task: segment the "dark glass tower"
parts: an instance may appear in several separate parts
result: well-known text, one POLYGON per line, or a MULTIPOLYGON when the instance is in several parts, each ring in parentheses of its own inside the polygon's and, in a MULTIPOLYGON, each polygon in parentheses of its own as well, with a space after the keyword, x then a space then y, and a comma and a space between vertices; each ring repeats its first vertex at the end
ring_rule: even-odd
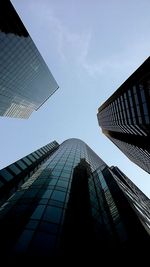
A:
POLYGON ((19 17, 9 0, 1 0, 0 3, 0 116, 5 116, 19 118, 28 118, 34 110, 37 110, 58 88, 58 86, 42 57, 37 49, 30 36, 19 17))
POLYGON ((97 115, 99 124, 101 127, 103 132, 124 154, 132 161, 147 172, 150 173, 150 107, 150 56, 117 90, 110 98, 108 98, 104 104, 100 106, 99 110, 97 115))
POLYGON ((70 257, 73 261, 84 259, 89 259, 98 260, 101 256, 101 260, 107 262, 107 255, 112 256, 118 254, 123 256, 125 254, 127 259, 130 256, 143 257, 147 257, 147 249, 150 243, 149 236, 150 223, 149 204, 149 200, 120 170, 115 167, 110 168, 82 141, 78 139, 68 139, 55 149, 56 149, 49 157, 28 179, 0 208, 0 240, 1 252, 4 258, 16 263, 33 261, 34 263, 45 262, 49 260, 64 260, 69 261, 70 257))
POLYGON ((60 145, 55 141, 54 141, 28 155, 12 164, 0 170, 0 205, 2 205, 8 198, 10 196, 16 191, 17 191, 24 182, 28 180, 28 179, 39 167, 58 147, 60 145))

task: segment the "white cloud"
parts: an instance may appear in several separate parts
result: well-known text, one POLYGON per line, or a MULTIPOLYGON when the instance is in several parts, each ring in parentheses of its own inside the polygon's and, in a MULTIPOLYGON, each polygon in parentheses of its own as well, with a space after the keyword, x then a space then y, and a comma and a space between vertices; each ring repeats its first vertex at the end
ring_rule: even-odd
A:
MULTIPOLYGON (((36 10, 40 10, 38 17, 38 25, 39 23, 41 29, 45 30, 50 36, 54 36, 55 40, 52 41, 56 43, 56 48, 59 55, 62 60, 69 64, 75 64, 79 65, 90 73, 86 65, 86 59, 88 55, 88 51, 90 46, 91 36, 91 30, 87 28, 86 32, 71 32, 67 26, 56 16, 53 9, 52 8, 51 4, 47 1, 37 1, 36 4, 36 10)), ((33 2, 29 3, 28 1, 28 7, 33 16, 37 16, 34 12, 35 8, 35 3, 33 2)))
MULTIPOLYGON (((105 53, 103 57, 99 56, 94 62, 92 56, 91 44, 95 37, 92 29, 87 28, 84 32, 78 29, 78 31, 74 32, 69 29, 68 25, 65 25, 64 21, 57 17, 54 10, 52 5, 49 0, 43 0, 29 1, 23 0, 21 1, 17 0, 13 0, 13 2, 18 2, 18 5, 23 5, 27 7, 23 9, 28 11, 28 12, 35 25, 39 28, 39 35, 37 39, 42 36, 44 45, 46 47, 50 50, 52 43, 58 54, 63 63, 66 64, 73 69, 73 67, 78 68, 78 73, 80 76, 80 70, 85 70, 91 77, 99 76, 103 75, 109 72, 120 72, 122 68, 122 73, 126 69, 130 69, 130 65, 133 69, 149 55, 149 38, 141 40, 135 40, 134 42, 126 43, 126 46, 122 47, 122 50, 113 52, 113 49, 110 42, 110 51, 112 48, 112 53, 107 53, 107 51, 101 51, 105 53), (35 11, 35 4, 36 6, 36 14, 35 11)), ((101 48, 95 47, 96 50, 101 48)))

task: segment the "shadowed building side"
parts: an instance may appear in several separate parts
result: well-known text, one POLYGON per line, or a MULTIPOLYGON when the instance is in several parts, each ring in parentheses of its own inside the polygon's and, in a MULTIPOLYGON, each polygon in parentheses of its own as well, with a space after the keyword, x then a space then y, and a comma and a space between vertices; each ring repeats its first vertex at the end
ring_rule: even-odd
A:
POLYGON ((102 261, 108 262, 110 256, 112 260, 118 261, 115 255, 126 255, 126 259, 133 258, 143 258, 147 259, 147 249, 150 243, 149 230, 150 226, 149 201, 144 194, 131 184, 119 169, 115 168, 109 168, 102 159, 97 156, 92 149, 82 141, 78 139, 73 138, 65 141, 60 145, 56 149, 33 173, 29 173, 30 178, 0 207, 0 247, 2 255, 6 262, 18 264, 22 261, 25 263, 30 262, 45 264, 48 260, 55 261, 72 259, 76 262, 83 260, 92 260, 96 261, 100 257, 102 261))
POLYGON ((93 234, 94 234, 92 222, 92 217, 89 191, 88 180, 91 174, 90 166, 85 159, 81 159, 80 163, 74 168, 71 187, 70 192, 70 197, 68 203, 65 217, 64 222, 62 238, 61 243, 61 257, 68 257, 68 255, 73 256, 75 251, 80 258, 86 257, 88 253, 92 254, 91 250, 95 247, 94 238, 93 234))
POLYGON ((98 110, 98 114, 97 115, 99 124, 102 129, 102 131, 123 153, 132 161, 144 170, 149 173, 150 173, 150 110, 150 56, 116 91, 112 96, 108 98, 104 104, 102 104, 98 110))

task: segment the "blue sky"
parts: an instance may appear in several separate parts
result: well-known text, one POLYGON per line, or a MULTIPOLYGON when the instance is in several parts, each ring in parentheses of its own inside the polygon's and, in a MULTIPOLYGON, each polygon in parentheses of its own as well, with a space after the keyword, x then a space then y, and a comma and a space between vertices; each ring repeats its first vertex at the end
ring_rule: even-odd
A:
POLYGON ((53 140, 57 140, 60 143, 69 138, 75 137, 83 140, 109 165, 117 165, 146 195, 150 197, 150 176, 145 172, 126 158, 122 152, 102 134, 98 124, 96 115, 98 107, 129 77, 150 54, 150 37, 149 33, 150 25, 150 18, 149 14, 150 6, 150 0, 144 0, 123 1, 115 0, 37 0, 11 0, 30 34, 32 38, 47 64, 60 87, 56 93, 36 112, 34 112, 28 120, 16 119, 0 117, 0 126, 1 132, 0 145, 1 149, 0 156, 1 157, 0 168, 2 168, 53 140))

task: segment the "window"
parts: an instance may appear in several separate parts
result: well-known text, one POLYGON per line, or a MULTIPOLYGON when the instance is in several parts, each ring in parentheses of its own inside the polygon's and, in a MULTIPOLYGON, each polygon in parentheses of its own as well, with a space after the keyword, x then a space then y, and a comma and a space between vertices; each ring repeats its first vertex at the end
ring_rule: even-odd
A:
POLYGON ((59 177, 59 176, 61 172, 60 170, 54 170, 52 171, 52 175, 53 175, 57 177, 59 177))
POLYGON ((39 149, 38 153, 42 154, 40 155, 43 156, 45 154, 43 150, 42 152, 42 149, 39 149))
POLYGON ((149 116, 146 116, 145 114, 145 120, 146 124, 149 124, 150 120, 149 122, 149 116))
POLYGON ((47 190, 46 190, 42 197, 43 198, 50 198, 52 191, 53 190, 49 189, 47 190))
POLYGON ((37 159, 39 159, 39 155, 35 152, 31 154, 37 159))
POLYGON ((39 204, 44 205, 46 205, 48 203, 48 199, 44 198, 40 200, 39 204))
POLYGON ((4 185, 2 181, 0 179, 0 188, 4 185))
POLYGON ((0 175, 4 177, 6 181, 10 181, 13 177, 14 176, 10 173, 8 173, 10 172, 5 169, 4 169, 0 171, 0 175))
POLYGON ((51 199, 53 199, 58 201, 62 201, 63 202, 65 198, 65 194, 66 195, 64 192, 55 190, 52 195, 51 199))
POLYGON ((22 160, 20 160, 16 162, 18 164, 21 169, 25 170, 27 167, 22 160))
POLYGON ((70 178, 71 173, 70 175, 70 173, 65 173, 67 172, 62 171, 61 176, 66 178, 70 178))
POLYGON ((35 229, 37 226, 39 222, 38 220, 31 220, 27 223, 26 228, 32 229, 35 229))
POLYGON ((21 171, 15 164, 13 164, 9 166, 9 169, 13 171, 17 176, 21 171))
POLYGON ((44 154, 47 153, 47 149, 44 147, 42 147, 41 150, 44 151, 44 154))
POLYGON ((57 184, 57 186, 66 187, 68 186, 68 182, 67 181, 59 180, 57 184))
POLYGON ((33 162, 35 162, 37 160, 31 155, 26 156, 33 162))
POLYGON ((61 216, 62 212, 62 209, 57 207, 48 206, 45 211, 45 213, 43 219, 54 223, 59 223, 60 221, 61 216))
POLYGON ((33 163, 26 157, 22 159, 22 160, 29 166, 33 163))
POLYGON ((37 153, 41 158, 42 154, 40 151, 36 151, 36 155, 37 153))
POLYGON ((31 219, 39 220, 41 218, 44 211, 45 207, 44 205, 38 205, 34 212, 33 213, 31 217, 31 219))

